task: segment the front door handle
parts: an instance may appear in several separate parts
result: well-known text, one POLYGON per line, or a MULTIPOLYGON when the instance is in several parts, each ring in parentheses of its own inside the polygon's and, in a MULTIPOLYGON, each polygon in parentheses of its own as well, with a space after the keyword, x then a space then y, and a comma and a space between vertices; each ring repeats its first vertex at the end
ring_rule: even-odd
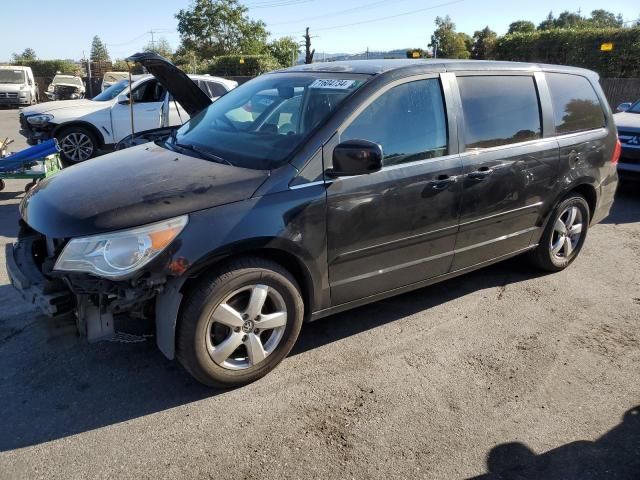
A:
POLYGON ((486 167, 483 167, 478 170, 475 171, 468 174, 467 173, 467 177, 474 180, 481 181, 487 178, 493 174, 494 170, 490 168, 486 167))
POLYGON ((437 190, 443 190, 453 184, 457 182, 457 177, 453 176, 445 175, 441 175, 434 180, 428 183, 432 189, 437 190))

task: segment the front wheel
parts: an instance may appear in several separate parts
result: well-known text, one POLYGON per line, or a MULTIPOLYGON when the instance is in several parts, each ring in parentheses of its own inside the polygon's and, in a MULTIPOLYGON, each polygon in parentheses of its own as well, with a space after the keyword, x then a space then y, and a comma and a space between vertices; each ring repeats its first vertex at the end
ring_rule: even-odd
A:
POLYGON ((85 128, 81 127, 70 127, 62 130, 56 137, 60 147, 62 159, 66 162, 71 164, 82 162, 92 158, 97 153, 98 147, 98 143, 94 134, 85 128))
POLYGON ((578 194, 571 194, 558 205, 553 212, 537 248, 531 252, 531 259, 536 266, 546 271, 557 272, 567 268, 578 256, 585 242, 590 222, 590 212, 588 204, 584 197, 578 194))
POLYGON ((258 258, 248 258, 234 261, 217 271, 201 279, 186 295, 177 330, 177 359, 198 381, 209 386, 228 388, 248 384, 266 375, 282 361, 293 347, 301 328, 304 312, 304 307, 299 288, 293 276, 277 263, 258 258))

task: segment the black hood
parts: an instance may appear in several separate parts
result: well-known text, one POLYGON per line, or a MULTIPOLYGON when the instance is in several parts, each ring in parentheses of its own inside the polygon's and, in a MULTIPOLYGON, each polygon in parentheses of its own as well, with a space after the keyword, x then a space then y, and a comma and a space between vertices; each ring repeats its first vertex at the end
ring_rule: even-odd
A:
POLYGON ((250 198, 268 177, 269 172, 239 168, 193 157, 174 152, 151 143, 109 154, 68 168, 56 175, 43 180, 27 194, 20 206, 20 212, 24 221, 35 230, 52 238, 66 238, 91 235, 143 225, 216 206, 239 201, 250 198))
POLYGON ((142 52, 133 55, 127 58, 126 61, 139 63, 164 86, 191 117, 195 116, 201 111, 211 105, 212 101, 185 73, 169 61, 161 56, 154 53, 146 52, 142 52))

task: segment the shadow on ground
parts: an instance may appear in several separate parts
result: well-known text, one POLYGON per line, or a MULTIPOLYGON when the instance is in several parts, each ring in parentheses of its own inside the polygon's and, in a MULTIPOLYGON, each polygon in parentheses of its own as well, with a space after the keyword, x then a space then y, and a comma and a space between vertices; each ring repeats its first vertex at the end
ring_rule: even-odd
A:
MULTIPOLYGON (((206 388, 195 382, 179 365, 164 358, 152 341, 140 344, 105 343, 90 345, 77 336, 74 323, 68 319, 49 320, 32 313, 25 313, 8 285, 0 286, 0 384, 0 452, 38 444, 133 419, 224 393, 206 388)), ((325 319, 305 326, 292 355, 298 355, 383 325, 482 289, 506 285, 528 280, 537 276, 520 256, 508 261, 464 276, 325 319)), ((614 218, 632 220, 633 210, 628 204, 637 201, 624 196, 614 209, 614 218)), ((633 424, 625 420, 624 433, 633 424)), ((519 478, 515 477, 486 477, 491 478, 519 478)))
POLYGON ((631 180, 621 181, 616 196, 616 201, 612 210, 611 215, 602 222, 606 224, 624 224, 640 222, 640 181, 631 180))
POLYGON ((640 476, 640 407, 635 407, 624 414, 622 422, 604 435, 595 441, 578 441, 564 445, 538 456, 528 446, 517 442, 501 444, 491 450, 487 458, 487 474, 477 477, 471 480, 637 480, 640 476))

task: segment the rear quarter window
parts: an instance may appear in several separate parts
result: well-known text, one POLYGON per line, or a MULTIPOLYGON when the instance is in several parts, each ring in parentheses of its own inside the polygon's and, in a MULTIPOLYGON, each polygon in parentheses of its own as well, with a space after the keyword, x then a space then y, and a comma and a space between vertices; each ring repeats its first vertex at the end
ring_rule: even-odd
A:
POLYGON ((606 125, 604 113, 599 99, 593 87, 587 78, 577 75, 557 73, 547 73, 546 76, 552 99, 555 121, 556 133, 560 135, 581 132, 601 128, 606 125))
POLYGON ((542 134, 540 109, 537 91, 533 77, 529 76, 507 75, 503 76, 462 76, 457 78, 462 102, 465 124, 466 149, 475 149, 488 148, 533 140, 541 138, 542 134))

